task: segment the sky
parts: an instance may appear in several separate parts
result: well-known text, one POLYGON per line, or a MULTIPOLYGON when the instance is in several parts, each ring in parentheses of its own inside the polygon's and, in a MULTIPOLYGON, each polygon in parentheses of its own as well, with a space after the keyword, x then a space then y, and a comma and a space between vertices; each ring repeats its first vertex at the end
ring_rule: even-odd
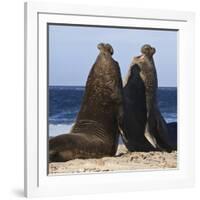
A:
POLYGON ((177 31, 156 30, 138 29, 133 29, 102 27, 71 26, 67 25, 49 25, 49 85, 85 86, 89 72, 97 57, 99 52, 97 45, 102 42, 111 44, 114 50, 113 58, 119 63, 123 80, 126 75, 133 57, 140 55, 141 45, 148 44, 156 48, 156 53, 154 56, 155 65, 157 70, 158 82, 159 87, 177 87, 177 31))

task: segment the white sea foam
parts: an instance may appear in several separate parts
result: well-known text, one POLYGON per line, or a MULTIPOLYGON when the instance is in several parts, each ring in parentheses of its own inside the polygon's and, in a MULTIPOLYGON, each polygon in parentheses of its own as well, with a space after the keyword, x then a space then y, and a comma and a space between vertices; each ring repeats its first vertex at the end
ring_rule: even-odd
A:
POLYGON ((167 123, 177 122, 177 119, 173 118, 169 118, 165 119, 167 123))
POLYGON ((175 113, 167 113, 166 112, 162 113, 162 114, 167 123, 176 122, 177 120, 177 114, 175 113))
POLYGON ((73 125, 73 124, 66 125, 64 124, 57 124, 59 125, 50 124, 49 127, 49 136, 52 137, 63 134, 69 133, 73 125))

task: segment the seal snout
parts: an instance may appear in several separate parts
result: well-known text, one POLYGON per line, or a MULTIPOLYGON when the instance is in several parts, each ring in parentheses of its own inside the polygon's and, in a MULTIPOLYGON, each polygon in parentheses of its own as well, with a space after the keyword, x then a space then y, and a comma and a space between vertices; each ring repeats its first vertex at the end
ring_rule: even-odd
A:
POLYGON ((145 57, 142 53, 142 55, 137 56, 133 58, 133 63, 135 64, 139 64, 140 62, 140 64, 145 62, 145 57))
POLYGON ((97 47, 100 51, 100 52, 104 53, 108 53, 112 55, 113 55, 114 51, 111 45, 107 43, 108 44, 103 43, 99 43, 97 46, 97 47))

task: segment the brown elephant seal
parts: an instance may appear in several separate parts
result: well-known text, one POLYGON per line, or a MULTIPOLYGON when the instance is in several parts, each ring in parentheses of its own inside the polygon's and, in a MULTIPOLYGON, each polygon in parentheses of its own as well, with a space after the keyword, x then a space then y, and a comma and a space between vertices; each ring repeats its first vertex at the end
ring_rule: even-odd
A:
POLYGON ((123 114, 122 101, 122 83, 119 65, 112 57, 113 49, 111 45, 102 43, 97 46, 100 52, 89 74, 86 84, 85 92, 83 97, 82 104, 75 123, 69 134, 65 134, 55 137, 49 141, 49 162, 61 162, 79 158, 98 158, 106 156, 114 156, 116 152, 118 144, 119 132, 118 124, 121 119, 123 114))
POLYGON ((154 63, 153 56, 156 51, 155 49, 149 45, 144 45, 141 49, 142 55, 135 57, 132 62, 124 86, 124 118, 123 122, 122 129, 128 141, 124 143, 130 151, 149 151, 162 150, 170 152, 172 149, 171 145, 169 144, 167 124, 161 114, 157 102, 157 91, 158 85, 156 69, 154 63))

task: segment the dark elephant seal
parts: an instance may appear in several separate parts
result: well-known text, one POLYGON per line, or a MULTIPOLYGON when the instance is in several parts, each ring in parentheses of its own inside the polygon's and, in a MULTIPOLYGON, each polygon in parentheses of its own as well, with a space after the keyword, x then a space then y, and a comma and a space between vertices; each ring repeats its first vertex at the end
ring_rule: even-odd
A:
POLYGON ((100 52, 89 74, 86 85, 85 91, 80 110, 75 123, 70 133, 61 135, 49 140, 49 158, 50 162, 62 162, 77 158, 98 158, 106 156, 114 156, 116 152, 118 144, 119 132, 118 124, 121 119, 123 114, 122 101, 122 83, 119 65, 112 57, 113 49, 111 45, 102 43, 97 46, 100 52))
POLYGON ((149 45, 144 45, 141 49, 142 55, 134 58, 124 85, 124 118, 123 122, 122 129, 128 141, 124 143, 130 151, 148 151, 163 150, 169 152, 173 149, 169 142, 167 125, 165 121, 160 112, 157 101, 157 91, 158 85, 156 69, 154 63, 153 56, 156 50, 149 45))
POLYGON ((155 151, 155 149, 147 139, 144 134, 146 122, 147 122, 147 117, 145 90, 144 82, 140 76, 140 70, 139 65, 135 64, 130 67, 128 74, 128 79, 127 79, 123 89, 124 97, 124 116, 122 125, 121 129, 122 129, 128 141, 124 141, 122 137, 122 139, 124 142, 129 151, 142 151, 146 152, 151 151, 155 151))

